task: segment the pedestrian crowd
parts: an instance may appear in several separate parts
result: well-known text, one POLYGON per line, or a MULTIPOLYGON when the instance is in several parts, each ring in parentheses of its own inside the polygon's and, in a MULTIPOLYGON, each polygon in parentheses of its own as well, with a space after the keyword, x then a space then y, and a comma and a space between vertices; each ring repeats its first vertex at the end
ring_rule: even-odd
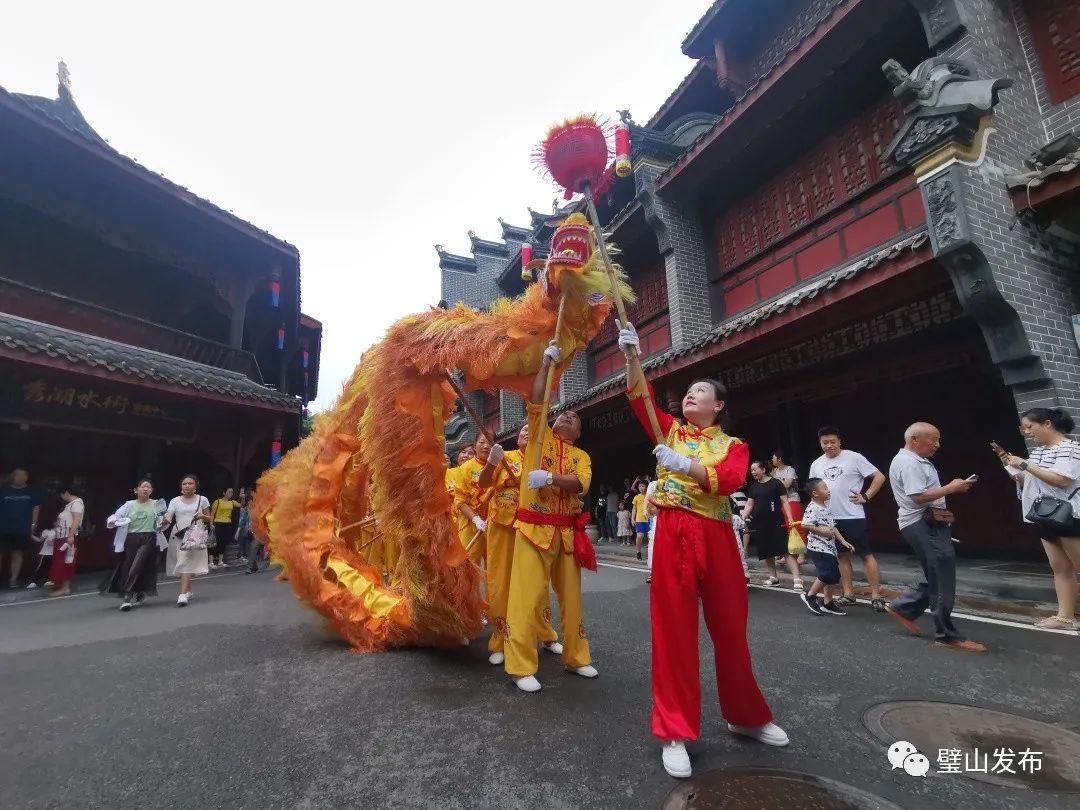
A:
MULTIPOLYGON (((139 479, 132 490, 133 498, 122 503, 104 522, 113 532, 113 567, 99 587, 100 593, 118 595, 125 613, 156 594, 158 573, 179 578, 180 590, 176 605, 184 607, 193 599, 192 578, 226 567, 225 552, 230 542, 239 545, 239 561, 249 574, 256 572, 266 553, 252 535, 250 513, 254 489, 241 489, 238 498, 230 486, 212 501, 199 493, 199 478, 189 474, 180 481, 180 494, 168 501, 154 497, 154 483, 148 475, 139 479)), ((48 596, 70 596, 80 548, 90 539, 82 490, 76 482, 61 486, 51 528, 45 528, 41 510, 49 507, 41 491, 30 483, 27 469, 12 469, 0 491, 0 571, 6 566, 8 589, 42 590, 48 596)))

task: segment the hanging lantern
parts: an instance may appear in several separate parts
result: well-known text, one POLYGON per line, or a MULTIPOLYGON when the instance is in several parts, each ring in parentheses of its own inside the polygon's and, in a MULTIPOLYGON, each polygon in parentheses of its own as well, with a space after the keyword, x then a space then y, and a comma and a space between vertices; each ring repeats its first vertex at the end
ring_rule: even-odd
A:
POLYGON ((605 127, 595 116, 583 115, 568 120, 552 128, 534 152, 534 159, 564 190, 564 198, 571 199, 574 193, 583 193, 586 188, 595 190, 601 182, 611 156, 608 143, 610 127, 605 127))
POLYGON ((521 278, 526 283, 532 282, 532 272, 527 267, 532 260, 533 254, 533 246, 529 243, 524 243, 521 248, 521 278))
POLYGON ((630 134, 628 125, 624 122, 618 125, 615 135, 616 154, 615 171, 617 176, 621 178, 628 177, 632 171, 632 167, 630 157, 630 134))
POLYGON ((276 467, 280 461, 282 456, 282 444, 280 440, 274 440, 271 445, 271 452, 270 467, 276 467))
POLYGON ((286 330, 284 325, 278 328, 277 337, 277 347, 279 351, 284 349, 286 330))
POLYGON ((280 304, 280 296, 281 286, 280 281, 276 279, 272 279, 269 284, 270 298, 271 306, 274 308, 278 308, 280 304))
POLYGON ((302 353, 302 366, 305 371, 309 368, 309 353, 306 349, 302 353))
POLYGON ((306 369, 303 373, 303 385, 305 392, 309 385, 309 375, 306 369))

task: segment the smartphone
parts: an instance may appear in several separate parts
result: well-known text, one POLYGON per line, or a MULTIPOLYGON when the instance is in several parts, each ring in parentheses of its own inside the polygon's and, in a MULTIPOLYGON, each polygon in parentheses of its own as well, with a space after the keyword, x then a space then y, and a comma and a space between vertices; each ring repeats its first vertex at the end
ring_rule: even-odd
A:
POLYGON ((976 482, 979 480, 979 476, 976 474, 974 474, 965 479, 965 480, 969 482, 976 482))
POLYGON ((991 441, 990 446, 993 451, 999 455, 1005 454, 1006 452, 1002 446, 995 441, 991 441))

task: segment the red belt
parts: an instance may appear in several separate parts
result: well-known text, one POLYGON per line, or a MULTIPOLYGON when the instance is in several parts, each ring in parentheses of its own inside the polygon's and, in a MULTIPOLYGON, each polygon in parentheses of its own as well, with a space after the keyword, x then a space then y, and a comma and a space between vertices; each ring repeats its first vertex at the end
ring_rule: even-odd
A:
POLYGON ((574 557, 579 566, 591 571, 597 571, 597 562, 594 548, 585 531, 589 516, 586 512, 582 512, 576 515, 569 515, 546 513, 519 508, 516 516, 518 521, 535 525, 548 526, 563 528, 572 528, 574 532, 574 557))

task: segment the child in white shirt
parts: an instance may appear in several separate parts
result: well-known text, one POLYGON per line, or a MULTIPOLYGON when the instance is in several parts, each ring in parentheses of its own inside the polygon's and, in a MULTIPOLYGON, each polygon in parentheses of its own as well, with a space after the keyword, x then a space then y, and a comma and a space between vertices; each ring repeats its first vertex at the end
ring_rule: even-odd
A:
POLYGON ((802 517, 802 524, 807 533, 807 555, 816 568, 817 577, 807 593, 801 593, 802 600, 809 610, 816 615, 847 615, 833 600, 833 589, 841 581, 835 541, 839 541, 850 550, 854 548, 842 536, 836 527, 828 506, 830 491, 825 481, 819 478, 812 478, 807 481, 806 490, 811 499, 802 517), (818 593, 823 593, 824 601, 818 598, 818 593))

